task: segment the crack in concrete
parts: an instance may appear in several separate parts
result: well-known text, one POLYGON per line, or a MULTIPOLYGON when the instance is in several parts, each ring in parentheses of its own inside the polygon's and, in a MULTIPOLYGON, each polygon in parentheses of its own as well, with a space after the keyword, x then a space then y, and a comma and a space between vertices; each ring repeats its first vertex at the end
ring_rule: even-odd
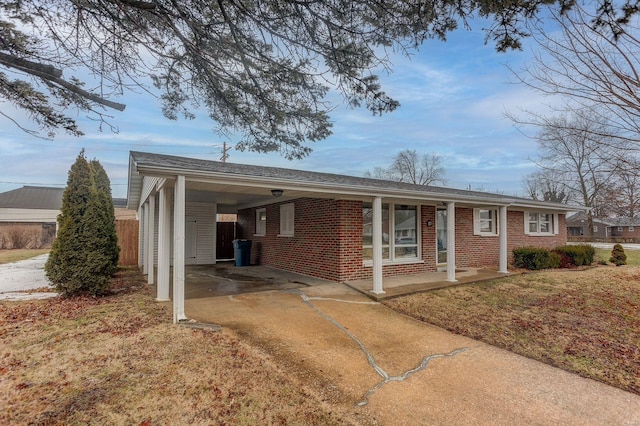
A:
POLYGON ((311 303, 311 300, 329 300, 348 303, 373 304, 380 304, 377 302, 352 302, 339 299, 312 297, 308 296, 299 290, 298 292, 304 303, 312 309, 319 315, 331 323, 346 334, 350 339, 354 341, 366 357, 368 362, 377 374, 384 379, 368 390, 361 401, 356 404, 358 406, 363 406, 368 404, 368 398, 380 388, 386 384, 395 381, 404 381, 414 374, 425 369, 431 360, 446 357, 452 357, 469 349, 467 348, 460 348, 447 353, 429 355, 424 357, 418 366, 408 370, 398 376, 390 376, 382 367, 377 364, 373 355, 361 341, 341 324, 330 316, 321 311, 311 303))
POLYGON ((420 364, 414 368, 406 371, 399 376, 390 376, 384 377, 384 380, 375 385, 366 392, 361 401, 356 404, 358 406, 363 406, 368 404, 370 396, 383 386, 393 381, 404 381, 414 374, 425 369, 431 360, 444 357, 452 357, 469 349, 467 348, 459 348, 448 353, 440 354, 434 354, 425 356, 420 364))
POLYGON ((354 335, 341 324, 328 315, 321 311, 316 307, 312 304, 308 296, 301 292, 300 293, 301 297, 305 304, 315 311, 322 317, 330 322, 345 333, 350 339, 352 339, 365 355, 369 363, 376 372, 378 374, 383 377, 388 377, 387 373, 376 363, 374 357, 368 350, 364 344, 354 335))

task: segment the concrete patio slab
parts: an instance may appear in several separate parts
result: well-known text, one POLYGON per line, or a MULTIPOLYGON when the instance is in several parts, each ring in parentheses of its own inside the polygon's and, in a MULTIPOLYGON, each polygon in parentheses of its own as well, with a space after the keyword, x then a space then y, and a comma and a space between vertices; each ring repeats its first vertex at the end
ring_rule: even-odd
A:
POLYGON ((469 268, 456 271, 456 282, 451 282, 446 280, 447 272, 433 272, 385 278, 384 281, 384 294, 375 294, 371 292, 373 285, 371 279, 358 280, 345 282, 344 284, 375 300, 379 301, 421 292, 444 288, 456 285, 476 283, 505 277, 509 275, 488 269, 469 268))

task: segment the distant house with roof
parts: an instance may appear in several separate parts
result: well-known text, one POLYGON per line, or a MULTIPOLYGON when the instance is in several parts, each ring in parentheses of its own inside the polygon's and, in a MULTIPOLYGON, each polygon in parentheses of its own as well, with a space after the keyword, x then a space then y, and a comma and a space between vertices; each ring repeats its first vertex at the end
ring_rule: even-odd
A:
POLYGON ((503 195, 299 170, 228 163, 131 151, 129 165, 128 207, 139 211, 141 236, 139 261, 150 283, 157 283, 158 300, 169 300, 169 265, 173 264, 174 321, 184 320, 185 264, 214 264, 218 259, 218 241, 221 237, 216 226, 216 214, 238 214, 237 238, 252 240, 250 262, 338 282, 365 279, 372 280, 372 293, 384 293, 384 277, 422 273, 440 270, 446 271, 447 280, 456 281, 457 268, 491 267, 506 274, 512 249, 523 246, 553 247, 567 243, 566 213, 579 209, 572 206, 503 195))
MULTIPOLYGON (((0 194, 0 248, 11 247, 7 233, 8 228, 13 228, 14 232, 20 227, 20 232, 27 232, 33 242, 29 245, 46 246, 52 242, 57 232, 57 217, 61 212, 63 195, 65 188, 58 188, 38 186, 23 186, 23 187, 5 192, 0 194)), ((135 210, 127 210, 127 200, 123 198, 113 198, 116 220, 137 219, 135 210)))
MULTIPOLYGON (((636 242, 640 241, 640 218, 597 218, 593 217, 593 239, 596 241, 629 242, 636 242)), ((580 212, 566 218, 567 234, 569 239, 579 240, 591 239, 589 233, 587 216, 585 212, 580 212)))
POLYGON ((30 234, 31 245, 49 245, 56 235, 57 217, 62 206, 62 198, 65 188, 58 188, 35 186, 22 186, 24 187, 0 193, 0 242, 2 246, 11 245, 7 240, 11 239, 5 234, 10 226, 16 231, 19 225, 21 232, 30 234))

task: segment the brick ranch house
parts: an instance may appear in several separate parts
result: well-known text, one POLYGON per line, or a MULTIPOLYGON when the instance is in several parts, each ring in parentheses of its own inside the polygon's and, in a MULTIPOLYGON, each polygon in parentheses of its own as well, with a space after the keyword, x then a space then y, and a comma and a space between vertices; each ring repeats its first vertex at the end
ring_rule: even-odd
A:
POLYGON ((360 279, 371 279, 373 293, 384 293, 384 277, 446 270, 448 281, 456 281, 456 268, 475 267, 490 267, 507 274, 511 249, 522 246, 553 247, 567 243, 565 217, 571 206, 502 195, 297 170, 227 163, 140 152, 130 152, 128 208, 138 210, 140 221, 140 264, 150 283, 158 282, 158 300, 169 300, 169 266, 174 264, 173 287, 174 321, 184 320, 184 267, 189 264, 212 264, 216 262, 216 214, 232 213, 238 214, 236 238, 252 240, 251 263, 263 265, 339 282, 360 279), (157 281, 153 269, 157 264, 157 281))

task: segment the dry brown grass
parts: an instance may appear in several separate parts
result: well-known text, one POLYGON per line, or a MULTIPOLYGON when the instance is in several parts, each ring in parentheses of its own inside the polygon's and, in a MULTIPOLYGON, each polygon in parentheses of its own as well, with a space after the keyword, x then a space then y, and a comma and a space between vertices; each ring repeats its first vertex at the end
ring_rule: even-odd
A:
POLYGON ((124 271, 114 281, 114 294, 104 298, 57 299, 41 301, 0 303, 0 392, 3 408, 0 412, 0 424, 137 424, 142 425, 165 424, 349 424, 359 422, 347 411, 352 407, 341 407, 321 402, 316 391, 282 371, 269 356, 239 339, 232 331, 197 330, 170 324, 170 310, 155 301, 137 271, 124 271))
POLYGON ((549 271, 525 274, 487 283, 460 286, 391 300, 386 303, 391 307, 418 319, 552 365, 640 394, 640 268, 627 266, 619 267, 605 266, 582 271, 549 271))
POLYGON ((31 258, 43 254, 48 253, 51 249, 0 249, 0 264, 10 263, 31 258))

